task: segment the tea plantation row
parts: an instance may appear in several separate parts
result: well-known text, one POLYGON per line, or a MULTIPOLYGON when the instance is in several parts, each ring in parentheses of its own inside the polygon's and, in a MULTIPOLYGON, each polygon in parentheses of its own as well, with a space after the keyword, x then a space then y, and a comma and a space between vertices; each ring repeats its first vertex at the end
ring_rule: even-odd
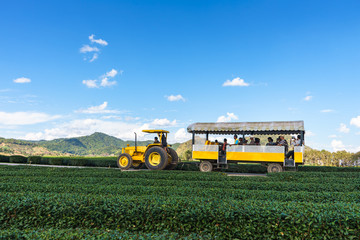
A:
POLYGON ((158 239, 175 240, 179 239, 194 240, 211 239, 211 235, 200 235, 193 233, 185 237, 184 237, 177 233, 170 233, 166 231, 162 233, 149 233, 137 232, 135 233, 126 231, 112 230, 92 229, 56 229, 50 228, 48 229, 30 229, 22 230, 16 229, 0 230, 0 239, 43 239, 75 239, 98 240, 120 239, 133 240, 141 240, 158 239))
POLYGON ((158 171, 122 172, 117 169, 60 169, 19 166, 0 166, 0 235, 33 238, 45 238, 51 234, 71 239, 95 239, 99 233, 105 239, 121 238, 128 239, 212 239, 260 239, 283 238, 347 239, 356 238, 360 235, 360 203, 359 172, 340 173, 322 172, 289 172, 277 174, 270 174, 266 177, 228 177, 222 173, 209 173, 173 171, 158 171))
MULTIPOLYGON (((8 156, 0 155, 0 162, 31 164, 59 165, 74 166, 100 167, 117 168, 117 157, 78 157, 74 156, 70 157, 66 156, 62 157, 47 157, 33 156, 27 157, 16 155, 12 156, 8 156)), ((313 172, 360 172, 360 167, 338 167, 316 166, 303 166, 298 166, 298 171, 313 172)), ((267 168, 259 164, 229 164, 229 169, 225 170, 228 172, 249 173, 267 173, 267 168)), ((178 164, 177 168, 175 170, 195 171, 199 170, 197 165, 187 162, 183 162, 178 164)))

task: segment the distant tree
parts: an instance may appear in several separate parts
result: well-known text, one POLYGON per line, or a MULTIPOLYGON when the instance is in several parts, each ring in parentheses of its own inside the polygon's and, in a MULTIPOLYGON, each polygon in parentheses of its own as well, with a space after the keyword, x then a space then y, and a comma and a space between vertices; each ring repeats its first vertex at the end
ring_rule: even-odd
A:
POLYGON ((191 159, 192 158, 192 154, 191 150, 188 150, 184 153, 185 157, 184 155, 185 159, 186 161, 187 159, 187 161, 191 159))

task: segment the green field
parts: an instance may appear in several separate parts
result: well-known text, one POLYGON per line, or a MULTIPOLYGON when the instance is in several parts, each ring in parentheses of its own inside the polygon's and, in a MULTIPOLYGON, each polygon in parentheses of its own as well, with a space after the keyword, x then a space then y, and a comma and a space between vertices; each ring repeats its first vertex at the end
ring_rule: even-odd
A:
POLYGON ((122 172, 117 169, 66 169, 20 166, 0 166, 0 202, 1 206, 0 221, 0 238, 14 239, 146 239, 272 239, 282 238, 289 239, 358 239, 360 235, 360 172, 290 172, 271 174, 266 177, 228 177, 222 173, 210 173, 175 171, 154 171, 122 172))

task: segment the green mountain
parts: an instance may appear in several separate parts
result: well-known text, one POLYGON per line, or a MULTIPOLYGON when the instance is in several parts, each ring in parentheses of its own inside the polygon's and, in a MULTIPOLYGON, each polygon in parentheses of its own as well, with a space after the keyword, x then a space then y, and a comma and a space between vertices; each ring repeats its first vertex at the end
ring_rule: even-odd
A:
MULTIPOLYGON (((39 141, 38 144, 52 151, 57 151, 63 153, 67 153, 75 155, 116 155, 120 153, 122 147, 126 147, 128 143, 130 146, 134 146, 134 141, 125 141, 109 135, 99 132, 94 133, 94 134, 87 136, 71 138, 67 138, 57 139, 49 141, 39 141)), ((138 145, 147 145, 153 141, 138 141, 138 145)))
MULTIPOLYGON (((71 138, 66 138, 56 139, 48 141, 44 140, 40 141, 31 141, 0 138, 0 154, 5 154, 9 155, 13 154, 30 155, 88 155, 101 156, 118 155, 123 147, 136 145, 134 141, 126 141, 98 132, 94 133, 94 134, 87 136, 71 138)), ((151 139, 147 141, 137 141, 138 146, 145 146, 153 142, 151 139)), ((180 143, 175 143, 172 147, 176 150, 180 143)))

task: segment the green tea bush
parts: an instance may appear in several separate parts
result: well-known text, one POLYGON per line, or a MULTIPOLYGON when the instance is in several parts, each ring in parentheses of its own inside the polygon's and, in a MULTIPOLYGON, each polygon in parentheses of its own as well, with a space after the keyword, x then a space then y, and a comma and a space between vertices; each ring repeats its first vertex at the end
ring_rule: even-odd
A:
POLYGON ((26 157, 19 155, 12 155, 14 156, 10 156, 10 162, 13 163, 27 163, 27 157, 26 157))
POLYGON ((41 164, 41 157, 39 156, 31 156, 29 157, 28 158, 28 163, 31 164, 41 164))
POLYGON ((322 166, 313 166, 301 165, 299 166, 298 167, 298 171, 311 172, 360 172, 360 167, 340 167, 322 166))
POLYGON ((91 166, 91 160, 84 158, 70 158, 68 159, 67 160, 67 165, 74 166, 91 166))
POLYGON ((50 158, 48 157, 42 157, 41 160, 41 162, 39 163, 43 164, 48 165, 49 163, 50 158))
POLYGON ((63 165, 64 163, 64 159, 62 158, 49 158, 49 164, 52 165, 63 165))
POLYGON ((10 162, 10 157, 5 155, 0 155, 0 162, 10 162))
POLYGON ((229 169, 226 171, 230 172, 247 173, 265 173, 267 172, 267 168, 259 164, 229 164, 229 169))
POLYGON ((266 239, 283 236, 287 239, 291 236, 310 239, 314 238, 329 239, 349 237, 354 238, 360 234, 360 204, 338 202, 327 204, 320 204, 308 202, 301 203, 293 202, 284 202, 257 200, 244 200, 240 201, 229 199, 210 199, 193 197, 159 197, 155 195, 144 196, 140 198, 136 196, 88 196, 79 194, 70 196, 55 194, 28 193, 26 196, 22 195, 3 194, 0 203, 2 207, 0 211, 1 218, 0 223, 2 227, 9 228, 17 226, 26 226, 26 228, 47 228, 51 227, 65 229, 71 228, 104 229, 144 232, 157 232, 170 231, 185 235, 191 233, 201 233, 228 239, 235 238, 241 239, 256 238, 266 239))
POLYGON ((117 168, 117 164, 115 160, 106 160, 96 159, 92 159, 94 160, 89 160, 89 164, 92 166, 97 167, 108 167, 117 168))
POLYGON ((116 169, 67 169, 20 166, 0 166, 0 227, 0 236, 6 239, 109 239, 113 238, 136 239, 357 239, 360 235, 360 172, 286 172, 269 174, 265 177, 227 177, 225 173, 217 172, 208 173, 184 171, 120 171, 116 169))
POLYGON ((46 229, 25 229, 27 230, 16 229, 0 230, 0 239, 80 239, 97 239, 101 240, 114 239, 146 240, 148 239, 157 240, 161 240, 165 239, 170 240, 194 240, 211 239, 211 235, 201 235, 194 233, 189 235, 183 236, 177 233, 173 233, 166 231, 159 233, 135 232, 124 231, 114 230, 90 229, 59 229, 50 228, 46 229))

